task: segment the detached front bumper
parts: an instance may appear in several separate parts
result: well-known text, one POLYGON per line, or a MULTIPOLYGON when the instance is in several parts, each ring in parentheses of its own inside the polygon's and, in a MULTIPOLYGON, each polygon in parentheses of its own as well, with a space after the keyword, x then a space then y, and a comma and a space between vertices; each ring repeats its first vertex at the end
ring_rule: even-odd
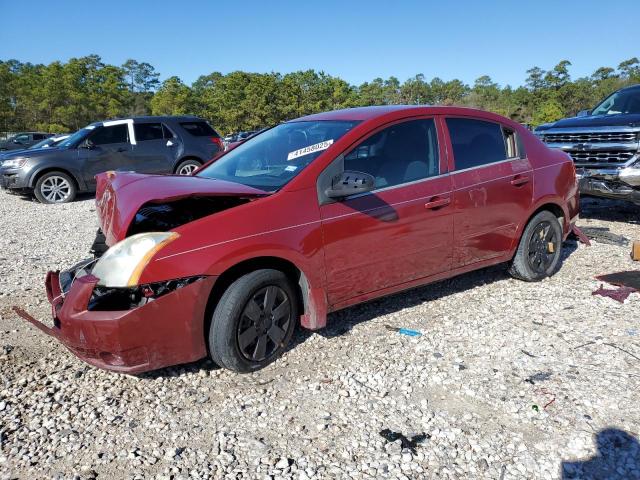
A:
POLYGON ((88 306, 98 279, 90 274, 75 279, 66 294, 60 284, 61 272, 49 272, 46 279, 47 295, 52 308, 53 324, 49 326, 37 320, 23 310, 14 306, 16 313, 47 334, 56 338, 83 361, 100 368, 125 373, 134 374, 198 360, 206 356, 204 329, 205 311, 210 292, 216 277, 205 277, 131 310, 107 311, 88 311, 88 306))
POLYGON ((588 195, 609 198, 628 200, 636 203, 640 203, 640 168, 627 167, 620 169, 593 169, 577 168, 577 173, 579 181, 579 187, 581 195, 588 195))

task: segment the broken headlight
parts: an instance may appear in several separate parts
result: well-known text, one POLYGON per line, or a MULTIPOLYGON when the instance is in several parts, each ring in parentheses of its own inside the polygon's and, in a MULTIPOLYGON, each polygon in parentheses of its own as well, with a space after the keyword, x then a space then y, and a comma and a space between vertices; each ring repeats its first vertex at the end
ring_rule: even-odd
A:
POLYGON ((118 288, 136 286, 145 267, 156 253, 169 243, 180 236, 174 232, 149 232, 134 235, 125 239, 108 249, 100 258, 93 269, 92 274, 97 277, 99 286, 118 288))

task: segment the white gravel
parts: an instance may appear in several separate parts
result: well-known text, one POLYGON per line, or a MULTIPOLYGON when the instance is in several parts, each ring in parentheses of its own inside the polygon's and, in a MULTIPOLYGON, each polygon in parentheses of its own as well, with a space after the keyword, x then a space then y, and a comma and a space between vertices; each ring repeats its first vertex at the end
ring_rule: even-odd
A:
MULTIPOLYGON (((220 370, 207 361, 135 377, 105 372, 89 367, 11 312, 9 307, 19 304, 41 319, 50 314, 42 284, 47 269, 66 267, 86 256, 96 228, 93 200, 87 199, 63 206, 46 206, 0 193, 0 478, 191 478, 326 479, 341 478, 442 478, 539 479, 561 478, 597 478, 640 479, 640 294, 632 294, 625 304, 590 294, 600 285, 593 275, 640 267, 629 258, 630 248, 595 243, 590 249, 572 242, 565 243, 563 268, 552 278, 535 285, 513 280, 500 268, 487 269, 333 314, 328 329, 318 333, 298 332, 294 348, 272 366, 248 376, 220 370), (379 435, 384 428, 412 437, 423 432, 429 437, 412 451, 379 435), (421 337, 407 337, 386 329, 385 325, 421 330, 421 337)), ((609 226, 613 232, 640 240, 640 208, 617 202, 588 200, 580 225, 609 226)))

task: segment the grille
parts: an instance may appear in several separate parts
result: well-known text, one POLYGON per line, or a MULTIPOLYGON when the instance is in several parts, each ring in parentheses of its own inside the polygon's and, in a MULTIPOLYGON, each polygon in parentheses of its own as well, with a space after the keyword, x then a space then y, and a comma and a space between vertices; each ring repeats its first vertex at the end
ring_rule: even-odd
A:
POLYGON ((638 141, 638 132, 618 132, 596 133, 584 132, 586 133, 555 133, 545 134, 544 139, 546 143, 594 143, 617 142, 633 142, 638 141))
POLYGON ((618 165, 622 165, 631 159, 635 154, 635 152, 623 151, 601 151, 597 152, 591 151, 568 151, 575 163, 580 164, 597 164, 618 165))

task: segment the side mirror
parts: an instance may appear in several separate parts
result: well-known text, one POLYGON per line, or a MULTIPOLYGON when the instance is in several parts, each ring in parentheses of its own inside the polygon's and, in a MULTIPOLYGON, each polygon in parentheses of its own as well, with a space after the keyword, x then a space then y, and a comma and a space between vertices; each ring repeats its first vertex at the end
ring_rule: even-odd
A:
POLYGON ((591 110, 583 110, 578 112, 577 117, 581 117, 588 116, 591 114, 591 110))
POLYGON ((366 173, 353 171, 345 171, 332 179, 331 187, 328 188, 325 192, 326 196, 333 199, 338 199, 357 194, 364 193, 374 190, 375 178, 371 175, 366 173))

